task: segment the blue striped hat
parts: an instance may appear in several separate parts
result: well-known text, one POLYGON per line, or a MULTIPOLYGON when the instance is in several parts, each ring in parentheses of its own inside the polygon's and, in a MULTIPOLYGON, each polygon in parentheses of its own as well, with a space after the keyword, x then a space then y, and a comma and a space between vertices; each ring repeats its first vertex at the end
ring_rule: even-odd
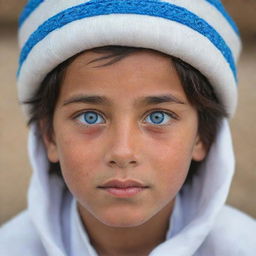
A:
POLYGON ((19 45, 21 50, 17 78, 19 99, 24 102, 33 94, 47 74, 56 66, 70 57, 84 50, 107 45, 116 45, 140 47, 153 49, 179 58, 193 66, 206 76, 215 89, 217 95, 226 108, 230 117, 234 114, 237 103, 237 74, 236 65, 241 48, 241 43, 237 27, 219 0, 81 0, 29 0, 21 14, 19 22, 19 45))

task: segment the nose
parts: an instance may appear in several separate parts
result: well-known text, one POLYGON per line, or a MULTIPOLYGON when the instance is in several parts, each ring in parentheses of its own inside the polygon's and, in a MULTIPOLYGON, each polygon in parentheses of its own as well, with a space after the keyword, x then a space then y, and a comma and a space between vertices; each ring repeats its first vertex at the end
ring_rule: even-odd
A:
POLYGON ((136 128, 126 122, 120 125, 111 131, 110 140, 109 144, 106 150, 107 151, 106 156, 106 161, 108 166, 113 167, 126 168, 133 167, 137 166, 139 162, 137 148, 138 150, 138 131, 136 131, 136 128))

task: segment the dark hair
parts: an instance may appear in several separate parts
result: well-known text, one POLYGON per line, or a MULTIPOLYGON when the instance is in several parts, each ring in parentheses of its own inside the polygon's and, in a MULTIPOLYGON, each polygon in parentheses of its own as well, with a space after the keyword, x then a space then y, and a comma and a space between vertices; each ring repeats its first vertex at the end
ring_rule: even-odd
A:
MULTIPOLYGON (((198 111, 198 133, 207 151, 214 141, 219 127, 219 123, 222 118, 227 116, 225 109, 216 96, 212 87, 207 78, 196 69, 187 63, 178 58, 171 56, 169 56, 177 72, 187 98, 190 103, 198 111)), ((46 120, 46 124, 45 131, 49 137, 51 136, 53 127, 52 125, 54 112, 60 89, 62 82, 65 76, 65 72, 68 66, 81 52, 60 64, 48 74, 32 97, 24 103, 31 105, 30 112, 30 118, 28 124, 42 120, 46 120)), ((95 59, 90 63, 105 59, 110 61, 97 67, 110 65, 137 51, 146 50, 143 48, 130 47, 120 46, 106 46, 92 49, 95 52, 108 54, 95 59)), ((190 181, 195 174, 199 164, 199 162, 192 161, 186 182, 190 181)), ((50 172, 56 173, 62 177, 59 163, 50 163, 50 172)))

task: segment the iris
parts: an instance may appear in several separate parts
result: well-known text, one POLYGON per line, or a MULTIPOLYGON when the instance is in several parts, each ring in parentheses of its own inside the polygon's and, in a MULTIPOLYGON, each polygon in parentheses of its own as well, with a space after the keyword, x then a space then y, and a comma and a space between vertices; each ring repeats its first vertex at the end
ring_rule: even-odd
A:
POLYGON ((78 118, 79 121, 84 124, 94 124, 101 123, 101 118, 103 121, 103 119, 97 112, 89 111, 88 112, 82 113, 78 118))
POLYGON ((164 113, 162 112, 153 112, 155 113, 151 113, 150 116, 150 120, 154 123, 158 124, 162 122, 164 119, 164 113))

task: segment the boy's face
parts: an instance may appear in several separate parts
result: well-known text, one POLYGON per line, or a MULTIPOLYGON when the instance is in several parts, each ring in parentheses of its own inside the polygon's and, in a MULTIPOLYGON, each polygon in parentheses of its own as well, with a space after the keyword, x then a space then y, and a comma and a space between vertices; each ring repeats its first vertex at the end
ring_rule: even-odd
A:
POLYGON ((172 206, 175 196, 183 184, 186 177, 192 159, 200 161, 205 157, 205 151, 197 133, 198 123, 197 111, 189 104, 175 69, 167 56, 148 50, 144 50, 130 55, 113 64, 102 67, 94 67, 105 64, 106 60, 88 64, 92 60, 103 55, 89 51, 78 56, 67 69, 61 88, 53 119, 53 135, 51 139, 44 135, 49 160, 53 162, 59 161, 65 181, 70 191, 78 201, 80 212, 88 213, 102 223, 114 227, 130 227, 142 224, 168 207, 172 206), (88 96, 95 96, 105 98, 88 98, 88 96), (128 181, 137 181, 140 185, 131 182, 122 183, 128 181))

